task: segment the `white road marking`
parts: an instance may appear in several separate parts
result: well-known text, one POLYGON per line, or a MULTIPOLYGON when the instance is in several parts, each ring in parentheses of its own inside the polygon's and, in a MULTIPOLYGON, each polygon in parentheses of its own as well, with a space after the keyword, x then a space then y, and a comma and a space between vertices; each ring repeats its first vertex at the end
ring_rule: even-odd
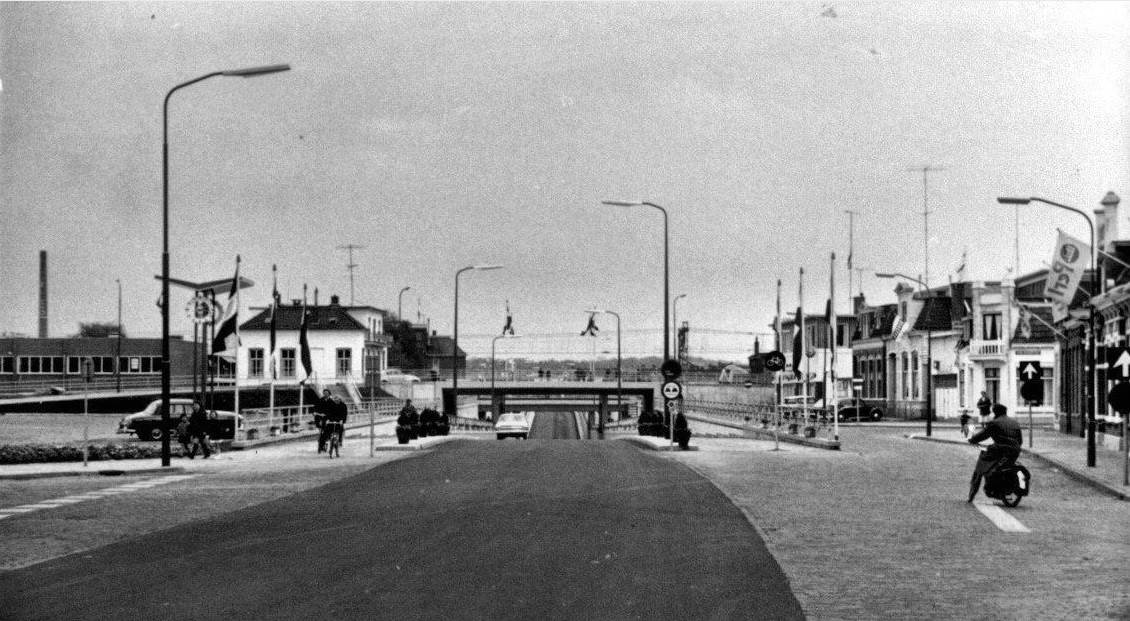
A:
POLYGON ((1016 532, 1025 533, 1032 532, 1026 526, 998 505, 975 502, 974 506, 996 526, 1001 530, 1005 532, 1016 532))
POLYGON ((193 477, 195 475, 172 475, 155 479, 108 488, 80 494, 62 497, 37 503, 27 504, 15 507, 0 509, 0 519, 6 518, 44 509, 49 509, 90 500, 95 500, 126 493, 147 489, 164 484, 185 480, 193 477))

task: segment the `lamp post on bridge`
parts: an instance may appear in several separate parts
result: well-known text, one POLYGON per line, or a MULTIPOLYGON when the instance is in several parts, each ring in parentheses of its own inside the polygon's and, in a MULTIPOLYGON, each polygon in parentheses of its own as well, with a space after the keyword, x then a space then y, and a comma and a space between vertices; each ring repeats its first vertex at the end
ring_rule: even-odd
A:
POLYGON ((170 299, 169 288, 170 284, 169 237, 169 159, 168 136, 168 111, 170 98, 177 90, 216 76, 239 77, 251 77, 290 70, 290 65, 282 64, 208 73, 177 85, 168 91, 164 99, 163 110, 162 190, 162 237, 163 241, 162 262, 162 291, 161 295, 162 337, 161 381, 162 387, 161 422, 163 432, 161 442, 161 467, 169 467, 171 459, 170 434, 166 431, 171 427, 169 410, 171 397, 170 359, 170 299))
MULTIPOLYGON (((616 312, 604 309, 590 309, 584 312, 591 313, 603 313, 612 315, 616 318, 617 332, 617 409, 622 408, 622 368, 621 345, 621 332, 620 315, 616 312)), ((599 432, 603 438, 603 417, 601 417, 598 427, 599 432)))
POLYGON ((397 317, 398 321, 403 322, 402 313, 402 299, 403 293, 411 289, 411 286, 404 286, 400 291, 398 295, 398 312, 397 317))
POLYGON ((521 338, 521 335, 507 334, 496 336, 492 340, 491 357, 491 407, 494 420, 498 421, 498 417, 502 412, 495 412, 495 358, 496 344, 499 339, 506 338, 521 338))
POLYGON ((498 265, 481 265, 477 266, 469 266, 459 269, 456 273, 455 278, 454 301, 453 342, 452 381, 453 379, 452 398, 452 411, 447 414, 452 417, 458 416, 458 374, 459 376, 458 338, 459 276, 464 272, 469 271, 485 271, 501 269, 504 266, 498 265))

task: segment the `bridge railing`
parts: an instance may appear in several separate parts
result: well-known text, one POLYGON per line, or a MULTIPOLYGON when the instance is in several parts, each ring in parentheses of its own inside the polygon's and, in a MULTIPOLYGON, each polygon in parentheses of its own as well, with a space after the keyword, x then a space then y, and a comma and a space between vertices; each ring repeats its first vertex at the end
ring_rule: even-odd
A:
POLYGON ((755 404, 687 399, 685 406, 687 412, 725 419, 744 424, 764 428, 785 428, 790 434, 800 434, 810 428, 815 435, 823 433, 832 435, 834 426, 832 413, 823 408, 809 408, 807 412, 803 409, 790 404, 781 406, 779 417, 776 404, 755 404))
MULTIPOLYGON (((58 395, 63 394, 78 394, 84 391, 97 392, 117 392, 120 384, 121 391, 157 390, 161 388, 161 375, 135 375, 123 374, 120 379, 112 375, 98 375, 90 382, 85 382, 80 375, 70 375, 45 378, 30 376, 23 376, 16 379, 0 379, 0 398, 11 398, 58 395)), ((170 377, 170 383, 173 390, 184 390, 193 388, 193 377, 188 375, 170 377)), ((217 385, 227 385, 232 383, 231 378, 217 378, 217 385)), ((201 379, 196 378, 197 386, 201 379)))
MULTIPOLYGON (((251 439, 287 433, 298 433, 315 429, 313 419, 312 405, 300 406, 277 406, 273 408, 250 408, 241 410, 242 421, 240 431, 244 439, 251 439)), ((363 427, 369 425, 371 420, 376 423, 383 423, 389 418, 395 418, 404 402, 398 399, 378 399, 363 402, 359 404, 347 404, 349 410, 347 428, 363 427)))

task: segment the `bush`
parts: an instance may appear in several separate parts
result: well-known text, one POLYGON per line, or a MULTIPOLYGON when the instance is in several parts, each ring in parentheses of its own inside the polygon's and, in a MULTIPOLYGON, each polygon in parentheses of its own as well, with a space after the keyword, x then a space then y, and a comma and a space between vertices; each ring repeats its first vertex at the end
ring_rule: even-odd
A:
MULTIPOLYGON (((67 462, 82 461, 83 455, 82 445, 66 444, 23 444, 21 445, 0 445, 0 464, 21 464, 67 462)), ((88 457, 89 461, 104 461, 159 458, 161 455, 161 447, 148 444, 98 444, 90 446, 88 457)), ((174 457, 183 456, 183 448, 175 444, 171 450, 174 457)))

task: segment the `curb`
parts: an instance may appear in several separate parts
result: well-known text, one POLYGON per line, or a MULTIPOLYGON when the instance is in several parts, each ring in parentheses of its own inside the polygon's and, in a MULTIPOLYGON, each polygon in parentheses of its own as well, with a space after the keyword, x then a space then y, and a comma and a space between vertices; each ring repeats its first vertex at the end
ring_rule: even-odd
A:
MULTIPOLYGON (((1107 483, 1094 478, 1067 465, 1055 459, 1026 448, 1021 448, 1022 455, 1034 459, 1059 470, 1069 477, 1107 495, 1123 501, 1130 500, 1130 492, 1121 490, 1107 483)), ((969 446, 974 446, 962 441, 922 436, 911 434, 905 437, 911 439, 946 444, 969 446)))
POLYGON ((75 476, 124 476, 146 474, 154 474, 180 472, 185 472, 185 468, 178 466, 138 469, 115 469, 105 468, 97 470, 75 470, 55 471, 0 474, 0 480, 23 480, 45 478, 53 478, 75 476))
POLYGON ((699 446, 691 444, 685 449, 680 448, 678 445, 660 444, 652 442, 640 436, 625 436, 616 439, 627 441, 635 445, 649 450, 660 451, 699 451, 699 446))
POLYGON ((785 433, 774 434, 772 430, 750 427, 741 423, 716 420, 697 414, 687 414, 686 417, 691 420, 742 430, 744 437, 762 440, 772 440, 776 437, 783 442, 801 445, 828 450, 840 450, 841 442, 837 440, 830 440, 819 438, 806 438, 801 436, 785 433))

